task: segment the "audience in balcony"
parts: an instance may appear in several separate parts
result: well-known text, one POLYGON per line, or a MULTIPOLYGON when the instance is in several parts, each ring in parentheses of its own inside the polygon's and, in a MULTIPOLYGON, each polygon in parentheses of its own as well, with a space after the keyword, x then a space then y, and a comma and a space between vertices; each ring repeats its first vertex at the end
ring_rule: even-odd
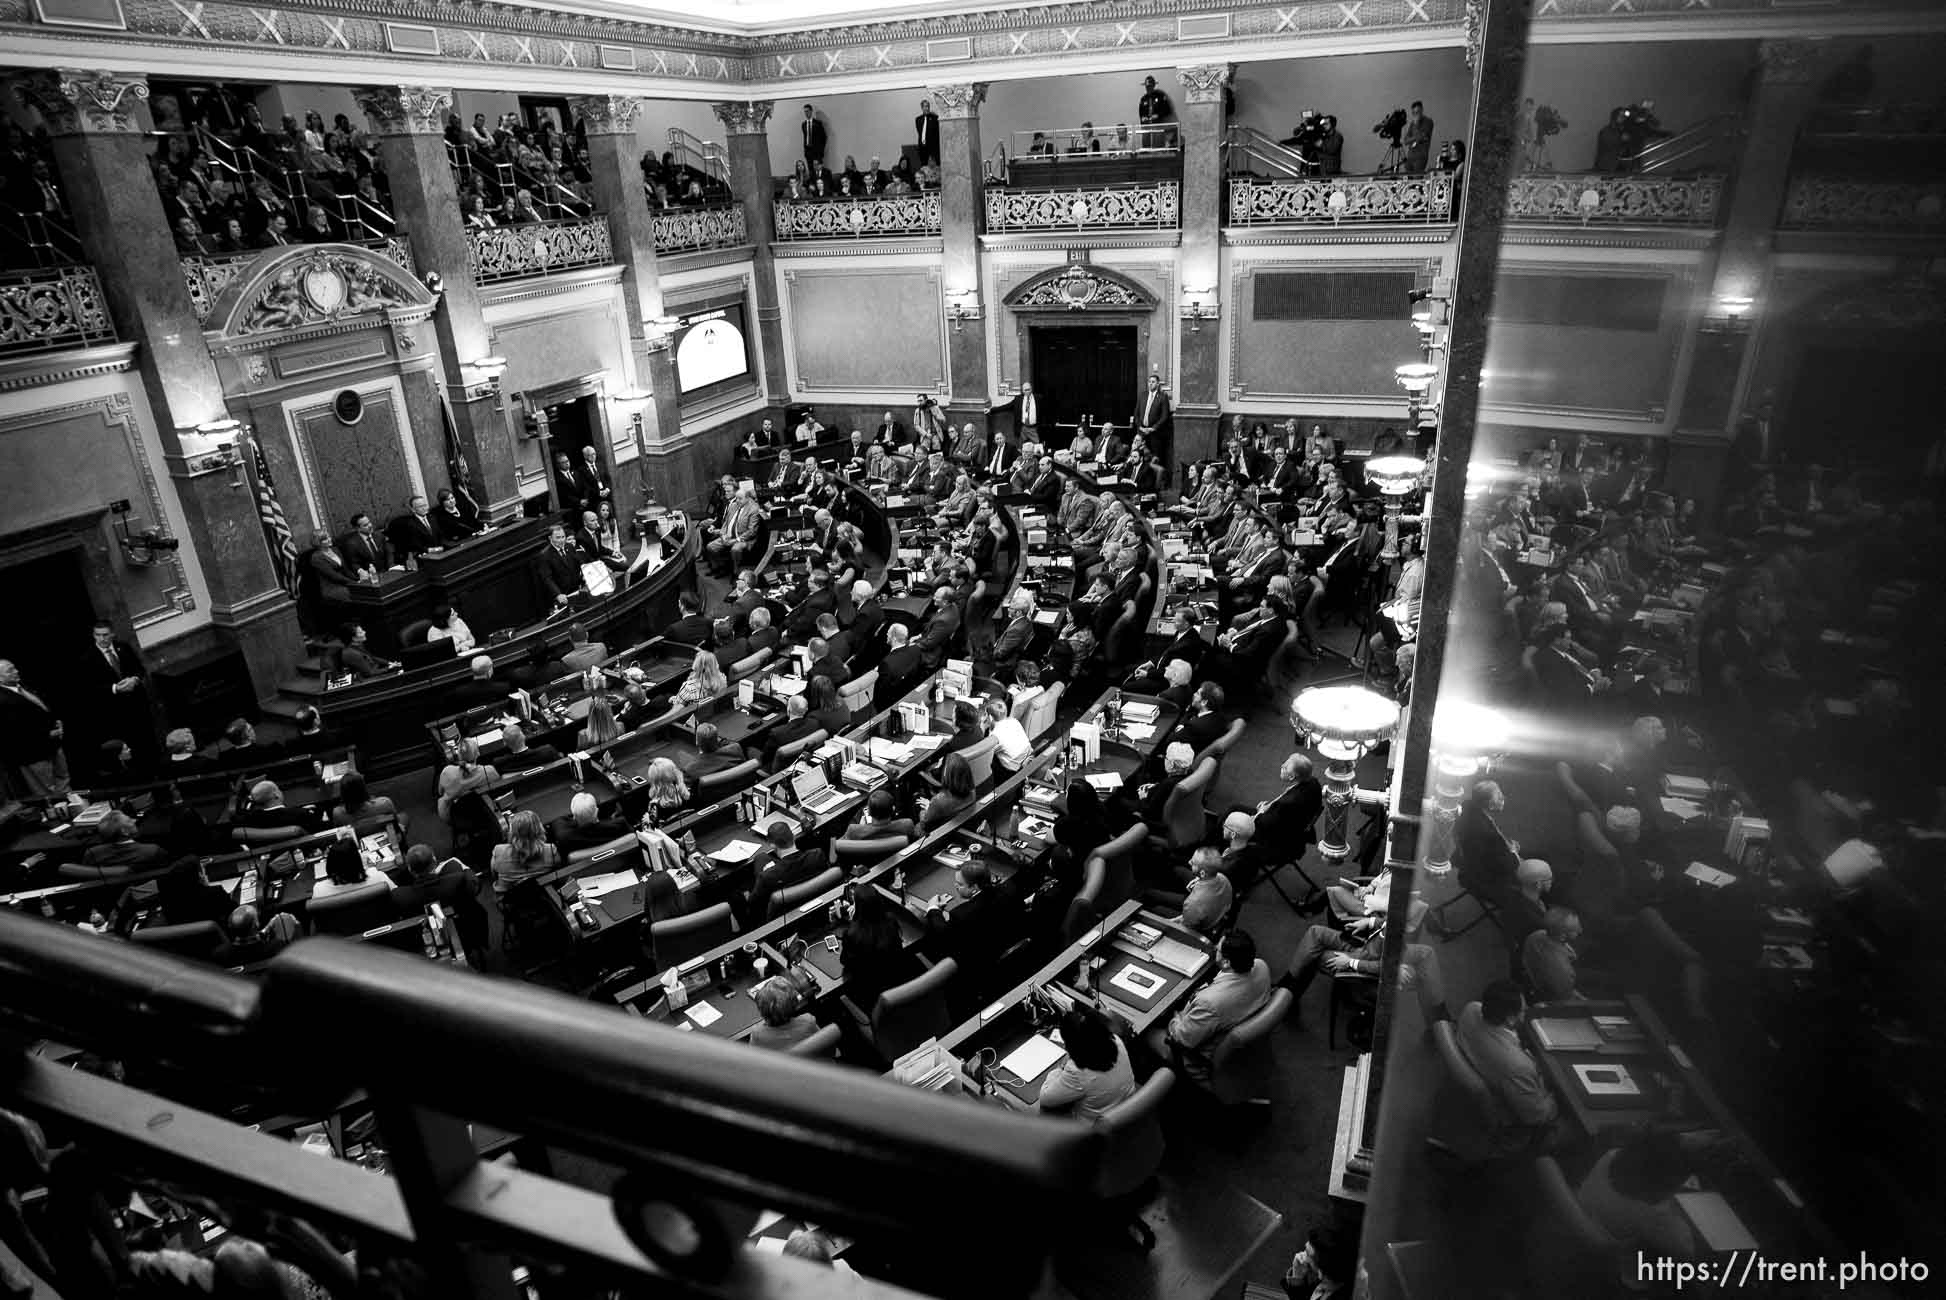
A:
POLYGON ((1409 174, 1422 174, 1428 170, 1435 123, 1433 119, 1425 113, 1423 103, 1416 100, 1409 105, 1407 119, 1401 138, 1404 154, 1403 170, 1409 174))

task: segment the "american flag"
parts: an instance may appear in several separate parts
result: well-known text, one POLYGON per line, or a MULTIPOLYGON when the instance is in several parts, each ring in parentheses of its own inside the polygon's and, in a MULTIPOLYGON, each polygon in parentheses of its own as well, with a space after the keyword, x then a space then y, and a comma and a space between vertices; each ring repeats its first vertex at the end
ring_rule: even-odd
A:
POLYGON ((463 514, 478 519, 481 513, 478 503, 469 490, 470 469, 461 444, 450 405, 442 392, 440 397, 450 483, 463 514))
POLYGON ((277 496, 261 443, 251 439, 251 450, 259 515, 275 571, 284 590, 295 598, 298 586, 297 551, 285 515, 277 496))

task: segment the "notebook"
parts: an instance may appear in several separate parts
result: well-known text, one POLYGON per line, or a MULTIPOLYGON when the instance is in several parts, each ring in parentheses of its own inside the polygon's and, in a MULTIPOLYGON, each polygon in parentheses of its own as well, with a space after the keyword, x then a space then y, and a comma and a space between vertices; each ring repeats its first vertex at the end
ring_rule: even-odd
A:
POLYGON ((1059 1044, 1040 1034, 1034 1034, 1000 1062, 1000 1068, 1025 1083, 1038 1078, 1065 1057, 1066 1053, 1059 1044))
POLYGON ((1532 1029, 1537 1040, 1543 1048, 1552 1051, 1580 1051, 1599 1049, 1604 1039, 1594 1024, 1585 1017, 1569 1018, 1536 1018, 1532 1023, 1532 1029))

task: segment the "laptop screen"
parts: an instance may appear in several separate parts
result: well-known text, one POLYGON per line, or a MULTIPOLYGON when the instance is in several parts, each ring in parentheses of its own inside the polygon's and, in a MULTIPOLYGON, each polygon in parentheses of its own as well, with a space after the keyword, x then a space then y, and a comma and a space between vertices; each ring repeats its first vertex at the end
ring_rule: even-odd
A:
POLYGON ((827 788, 828 783, 821 764, 794 776, 791 782, 795 794, 800 803, 807 802, 827 788))

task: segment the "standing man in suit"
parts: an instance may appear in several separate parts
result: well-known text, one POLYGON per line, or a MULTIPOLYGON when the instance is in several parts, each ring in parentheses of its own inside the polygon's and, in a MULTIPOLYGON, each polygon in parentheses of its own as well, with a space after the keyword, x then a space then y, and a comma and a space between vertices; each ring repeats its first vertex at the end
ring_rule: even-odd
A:
POLYGON ((559 512, 576 518, 583 509, 595 508, 599 499, 589 500, 593 493, 582 481, 580 474, 566 452, 558 452, 555 457, 555 473, 557 497, 556 506, 559 512))
POLYGON ((582 592, 582 578, 577 554, 569 542, 566 526, 557 522, 548 529, 548 546, 540 553, 536 563, 536 571, 544 591, 552 601, 552 612, 557 612, 567 604, 571 596, 582 592))
POLYGON ((591 444, 581 448, 582 464, 579 471, 579 478, 584 494, 584 509, 597 510, 601 502, 612 499, 612 489, 599 463, 596 448, 591 444))
POLYGON ((64 797, 69 791, 69 777, 63 746, 64 726, 48 702, 23 684, 19 670, 11 660, 0 660, 0 759, 25 793, 39 797, 64 797))
POLYGON ((826 128, 817 115, 813 105, 805 104, 801 129, 804 160, 814 171, 823 164, 826 147, 826 128))
POLYGON ((1039 442, 1038 425, 1038 400, 1031 382, 1024 382, 1021 387, 1021 391, 1018 401, 1018 413, 1020 429, 1020 440, 1023 444, 1039 442))
POLYGON ((1140 399, 1132 421, 1143 441, 1160 455, 1166 455, 1173 426, 1170 399, 1162 389, 1159 376, 1152 373, 1148 378, 1146 390, 1140 399))
POLYGON ((439 535, 430 514, 429 503, 425 497, 415 494, 409 500, 407 513, 395 517, 388 525, 387 532, 392 548, 401 558, 414 557, 441 546, 439 535))
POLYGON ((349 530, 340 540, 340 551, 350 571, 363 580, 376 582, 379 574, 388 567, 388 550, 384 540, 376 536, 373 520, 368 513, 360 512, 351 517, 349 530))
POLYGON ((922 100, 918 116, 914 120, 917 148, 921 165, 927 162, 936 164, 940 162, 939 120, 931 105, 930 100, 922 100))
POLYGON ((1422 174, 1427 171, 1435 121, 1424 113, 1423 102, 1414 100, 1409 107, 1407 121, 1401 136, 1404 153, 1403 170, 1409 174, 1422 174))
POLYGON ((98 619, 92 626, 93 651, 81 661, 87 666, 78 675, 85 681, 90 693, 87 707, 96 740, 120 739, 130 745, 145 766, 156 757, 155 728, 147 687, 146 673, 134 648, 115 639, 111 623, 98 619))

